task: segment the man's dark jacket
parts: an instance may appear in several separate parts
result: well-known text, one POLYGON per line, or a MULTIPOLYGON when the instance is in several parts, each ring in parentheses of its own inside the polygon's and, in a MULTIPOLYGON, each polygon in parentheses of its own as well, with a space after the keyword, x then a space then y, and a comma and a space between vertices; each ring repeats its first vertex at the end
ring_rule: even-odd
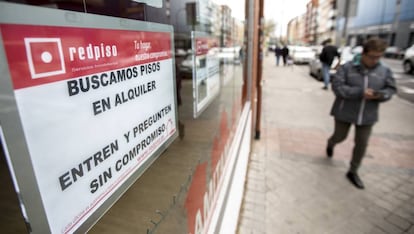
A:
POLYGON ((389 100, 396 91, 396 85, 391 70, 380 63, 371 69, 367 69, 359 62, 350 61, 339 68, 333 78, 332 87, 336 97, 331 110, 331 115, 342 122, 353 123, 357 125, 373 125, 378 119, 379 103, 389 100), (364 99, 364 91, 366 88, 370 88, 381 94, 381 98, 377 100, 368 100, 364 99))
POLYGON ((338 52, 338 48, 332 45, 326 45, 322 50, 322 51, 320 55, 320 61, 331 66, 333 61, 335 57, 340 57, 340 55, 338 52))

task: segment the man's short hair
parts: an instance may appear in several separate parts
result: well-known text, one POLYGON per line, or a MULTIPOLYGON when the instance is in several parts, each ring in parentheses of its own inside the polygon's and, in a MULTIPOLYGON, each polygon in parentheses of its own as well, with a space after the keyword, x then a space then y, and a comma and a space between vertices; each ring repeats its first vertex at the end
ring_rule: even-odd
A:
POLYGON ((329 39, 324 40, 321 44, 324 46, 328 44, 332 43, 332 39, 331 38, 327 38, 329 39))
POLYGON ((387 43, 383 40, 377 37, 371 37, 373 38, 369 38, 363 45, 363 53, 367 53, 371 51, 382 52, 384 52, 387 46, 387 43))

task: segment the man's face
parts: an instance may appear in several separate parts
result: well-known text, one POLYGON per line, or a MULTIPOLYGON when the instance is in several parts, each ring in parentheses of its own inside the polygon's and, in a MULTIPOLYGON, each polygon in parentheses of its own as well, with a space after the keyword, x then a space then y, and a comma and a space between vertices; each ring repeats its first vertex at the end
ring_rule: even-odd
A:
POLYGON ((372 68, 373 67, 378 63, 380 59, 383 55, 383 52, 381 51, 368 51, 370 52, 363 53, 361 59, 362 63, 368 68, 372 68))

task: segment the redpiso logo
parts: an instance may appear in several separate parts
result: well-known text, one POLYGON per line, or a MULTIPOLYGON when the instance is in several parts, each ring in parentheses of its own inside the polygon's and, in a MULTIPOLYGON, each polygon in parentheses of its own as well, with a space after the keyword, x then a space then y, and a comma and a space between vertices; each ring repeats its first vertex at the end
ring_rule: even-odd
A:
POLYGON ((66 73, 65 68, 63 52, 60 38, 24 38, 29 68, 31 75, 32 79, 41 78, 66 73))

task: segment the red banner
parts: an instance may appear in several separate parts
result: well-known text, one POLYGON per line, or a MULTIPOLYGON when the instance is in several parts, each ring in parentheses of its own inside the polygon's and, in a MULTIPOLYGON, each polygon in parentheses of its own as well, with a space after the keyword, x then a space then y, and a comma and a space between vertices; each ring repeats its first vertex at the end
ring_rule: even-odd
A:
POLYGON ((196 55, 204 55, 208 53, 210 49, 217 47, 218 45, 218 43, 216 39, 210 38, 196 38, 196 55))
POLYGON ((169 33, 163 32, 150 32, 107 29, 76 28, 70 27, 17 25, 9 24, 0 24, 2 36, 14 89, 19 89, 87 75, 167 59, 172 58, 171 49, 171 38, 169 33))

